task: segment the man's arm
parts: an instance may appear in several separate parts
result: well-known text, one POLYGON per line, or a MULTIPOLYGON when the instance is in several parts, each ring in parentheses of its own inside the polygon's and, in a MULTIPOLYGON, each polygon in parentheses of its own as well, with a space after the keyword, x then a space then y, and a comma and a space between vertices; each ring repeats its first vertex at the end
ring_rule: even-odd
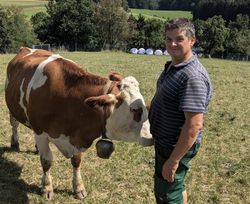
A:
POLYGON ((170 156, 170 158, 165 162, 163 166, 162 173, 163 178, 167 180, 168 182, 172 182, 174 181, 175 173, 179 165, 179 162, 182 158, 192 146, 196 140, 199 132, 202 129, 203 125, 203 113, 198 113, 184 112, 185 116, 185 122, 180 134, 177 144, 170 156))

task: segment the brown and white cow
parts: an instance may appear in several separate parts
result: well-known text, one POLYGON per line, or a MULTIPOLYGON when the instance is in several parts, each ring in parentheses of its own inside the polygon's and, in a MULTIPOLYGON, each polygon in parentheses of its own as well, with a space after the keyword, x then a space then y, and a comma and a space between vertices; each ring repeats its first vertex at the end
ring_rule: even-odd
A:
POLYGON ((152 145, 153 140, 149 130, 149 123, 147 117, 147 112, 143 98, 139 90, 139 85, 137 81, 134 77, 130 76, 124 78, 116 74, 111 74, 109 79, 90 73, 72 61, 45 50, 38 50, 27 48, 21 48, 18 54, 8 63, 5 92, 6 101, 10 114, 10 120, 12 127, 12 133, 11 146, 19 151, 19 145, 17 131, 18 124, 19 122, 30 128, 34 131, 36 143, 39 151, 41 163, 43 171, 42 184, 42 189, 43 195, 50 200, 53 194, 52 180, 49 172, 52 162, 52 153, 49 146, 50 142, 54 143, 64 156, 71 159, 73 170, 73 190, 76 198, 80 199, 86 196, 85 190, 80 173, 81 153, 86 151, 91 145, 94 140, 102 135, 106 135, 110 139, 131 142, 138 142, 144 146, 152 145))

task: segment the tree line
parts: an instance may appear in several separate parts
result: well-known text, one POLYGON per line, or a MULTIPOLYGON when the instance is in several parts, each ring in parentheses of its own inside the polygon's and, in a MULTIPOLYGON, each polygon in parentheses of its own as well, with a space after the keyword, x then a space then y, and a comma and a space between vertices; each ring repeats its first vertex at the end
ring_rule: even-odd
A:
POLYGON ((6 9, 1 7, 0 8, 0 53, 12 52, 16 52, 21 46, 28 45, 26 46, 31 45, 34 43, 38 43, 39 41, 36 36, 31 26, 29 20, 28 22, 26 18, 21 12, 21 8, 15 7, 10 7, 6 9))
POLYGON ((231 20, 235 20, 237 14, 242 13, 240 14, 250 15, 250 0, 236 0, 238 1, 233 0, 229 1, 230 0, 122 0, 127 2, 128 7, 132 8, 143 9, 148 9, 171 10, 181 10, 192 11, 194 20, 199 19, 205 20, 216 15, 221 15, 223 19, 227 21, 231 20))
MULTIPOLYGON (((32 16, 31 20, 25 18, 20 8, 16 7, 0 8, 0 53, 15 52, 22 46, 28 46, 39 43, 46 43, 57 46, 63 46, 70 50, 99 50, 106 49, 127 50, 133 47, 141 48, 140 47, 156 49, 165 49, 164 36, 164 29, 165 21, 153 18, 146 18, 141 15, 136 18, 128 12, 129 1, 121 0, 49 0, 46 8, 46 12, 40 12, 32 16)), ((250 55, 250 47, 249 43, 250 35, 250 21, 248 15, 239 13, 231 20, 225 20, 222 15, 216 15, 209 17, 205 20, 201 18, 193 19, 196 29, 196 33, 198 40, 195 46, 203 50, 206 54, 216 57, 226 55, 230 53, 237 53, 250 55)), ((153 1, 159 3, 161 1, 153 1)))
POLYGON ((239 0, 235 1, 221 0, 199 0, 198 2, 197 0, 197 5, 193 6, 190 10, 192 11, 194 20, 199 19, 205 20, 212 17, 218 15, 216 16, 221 15, 223 19, 227 21, 234 21, 239 13, 241 14, 250 16, 250 0, 239 0))

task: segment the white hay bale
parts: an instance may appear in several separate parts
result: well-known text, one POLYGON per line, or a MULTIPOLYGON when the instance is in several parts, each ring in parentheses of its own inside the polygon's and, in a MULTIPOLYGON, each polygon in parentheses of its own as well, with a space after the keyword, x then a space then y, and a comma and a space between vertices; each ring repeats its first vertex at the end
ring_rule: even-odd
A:
POLYGON ((165 55, 169 55, 169 54, 166 49, 163 54, 165 55))
POLYGON ((139 48, 138 53, 139 54, 145 54, 145 49, 143 48, 139 48))
POLYGON ((136 48, 131 48, 130 51, 130 53, 135 54, 137 54, 138 53, 138 49, 136 48))
POLYGON ((156 49, 158 50, 155 50, 154 54, 157 55, 163 55, 163 53, 160 49, 156 49))
POLYGON ((149 55, 153 55, 154 52, 153 51, 151 48, 149 48, 146 50, 146 54, 149 55))

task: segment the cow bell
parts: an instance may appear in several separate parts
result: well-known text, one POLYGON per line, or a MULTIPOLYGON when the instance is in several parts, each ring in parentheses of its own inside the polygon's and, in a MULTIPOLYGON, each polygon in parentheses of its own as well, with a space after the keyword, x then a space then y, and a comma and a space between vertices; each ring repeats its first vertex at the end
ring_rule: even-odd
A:
POLYGON ((105 139, 101 139, 97 141, 96 146, 97 153, 98 157, 105 159, 109 159, 109 158, 114 150, 115 149, 114 146, 113 142, 109 140, 105 139))

